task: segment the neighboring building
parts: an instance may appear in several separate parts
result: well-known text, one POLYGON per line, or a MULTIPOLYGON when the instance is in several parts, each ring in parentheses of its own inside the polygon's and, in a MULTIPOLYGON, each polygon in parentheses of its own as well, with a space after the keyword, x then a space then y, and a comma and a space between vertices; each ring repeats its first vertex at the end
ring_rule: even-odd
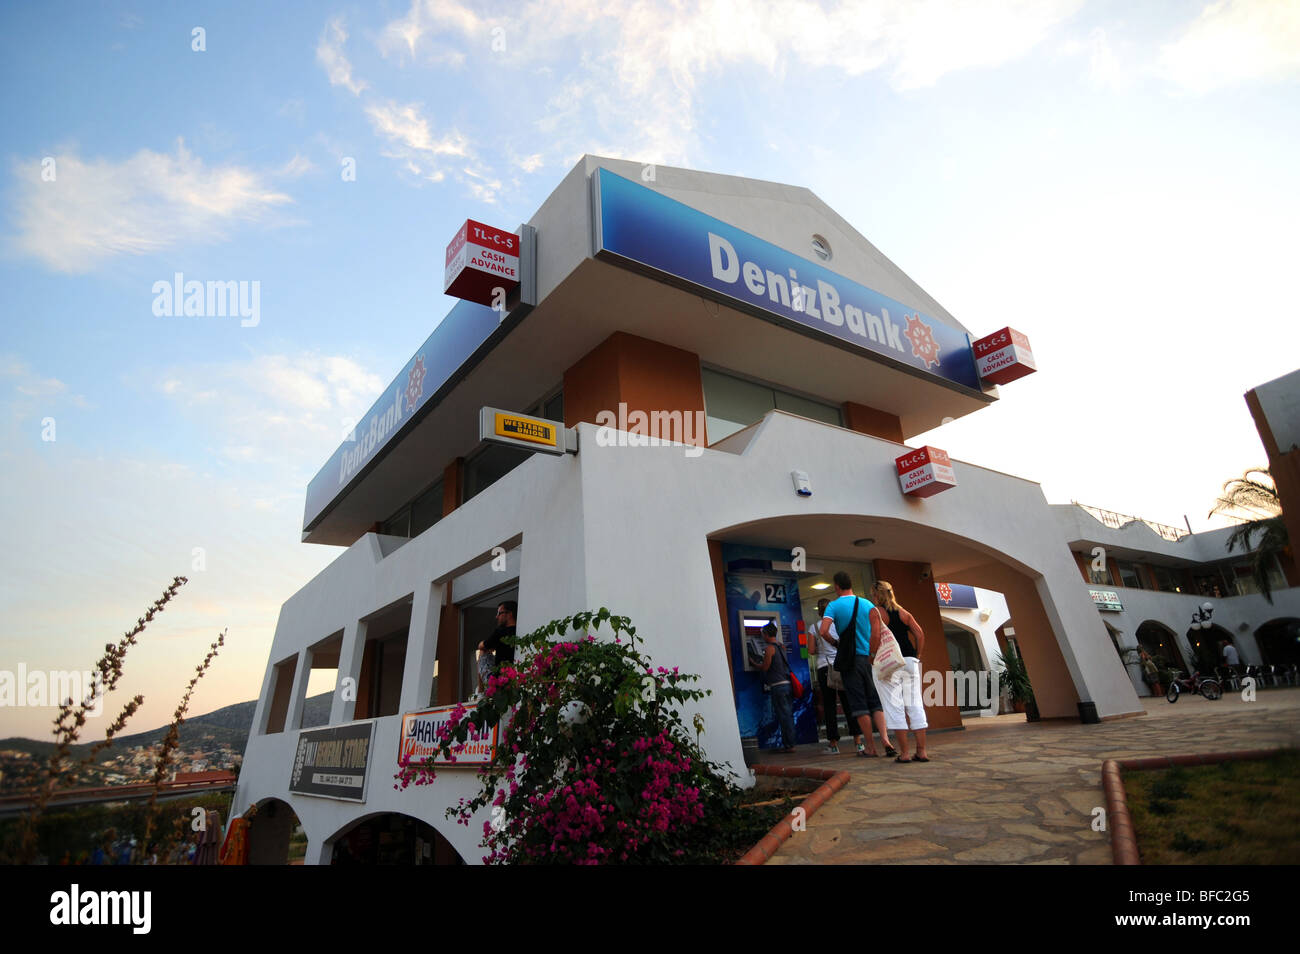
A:
MULTIPOLYGON (((478 862, 481 824, 451 824, 444 811, 478 788, 472 769, 447 768, 432 785, 400 791, 392 787, 403 714, 468 698, 474 686, 475 645, 492 630, 497 603, 515 599, 521 633, 582 609, 603 606, 632 618, 655 661, 699 674, 714 694, 700 703, 707 753, 746 781, 741 738, 773 742, 773 718, 743 649, 743 629, 772 618, 780 623, 797 673, 807 673, 800 645, 816 599, 837 569, 850 571, 858 591, 884 577, 930 633, 944 632, 933 582, 948 581, 1001 593, 1045 718, 1093 721, 1141 713, 1141 704, 1064 541, 1090 542, 1096 534, 1073 530, 1036 484, 971 463, 953 462, 956 487, 924 500, 902 494, 895 462, 908 438, 992 404, 1000 395, 978 379, 968 330, 806 188, 585 156, 518 234, 521 290, 502 311, 464 301, 452 309, 308 487, 302 540, 346 549, 282 607, 233 806, 237 815, 259 806, 250 830, 250 860, 279 861, 298 822, 308 836, 307 864, 336 860, 478 862), (576 454, 536 455, 479 440, 483 406, 559 420, 576 433, 576 454), (304 728, 304 700, 312 671, 336 674, 327 726, 304 728), (650 430, 676 442, 640 447, 650 430), (325 750, 336 772, 312 767, 325 750)), ((799 742, 816 740, 814 713, 806 699, 796 709, 799 742)), ((948 671, 946 640, 927 641, 925 668, 948 671)), ((932 727, 960 726, 961 711, 952 704, 931 709, 932 727)))
POLYGON ((1138 648, 1143 648, 1166 667, 1209 675, 1224 664, 1220 646, 1226 641, 1237 647, 1241 666, 1259 667, 1266 685, 1296 682, 1293 666, 1300 663, 1300 578, 1293 559, 1284 553, 1269 569, 1272 602, 1261 595, 1251 572, 1248 552, 1226 550, 1231 527, 1191 535, 1178 529, 1075 504, 1051 507, 1057 517, 1062 538, 1067 541, 1114 644, 1140 694, 1149 694, 1143 683, 1138 648), (1209 619, 1200 620, 1208 606, 1209 619), (1191 630, 1194 617, 1200 626, 1191 630))

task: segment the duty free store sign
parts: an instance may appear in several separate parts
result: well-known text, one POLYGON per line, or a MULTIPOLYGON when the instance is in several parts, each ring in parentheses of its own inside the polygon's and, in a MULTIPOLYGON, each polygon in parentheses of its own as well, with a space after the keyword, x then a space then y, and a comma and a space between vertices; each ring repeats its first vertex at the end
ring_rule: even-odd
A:
POLYGON ((946 451, 927 445, 920 449, 898 457, 895 462, 903 495, 914 497, 929 497, 956 486, 955 477, 950 457, 946 451))

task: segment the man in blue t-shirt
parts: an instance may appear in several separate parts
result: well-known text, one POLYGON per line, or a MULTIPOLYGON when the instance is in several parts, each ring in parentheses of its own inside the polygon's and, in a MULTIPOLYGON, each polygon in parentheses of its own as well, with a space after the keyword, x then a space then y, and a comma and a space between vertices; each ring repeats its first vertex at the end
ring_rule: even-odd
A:
POLYGON ((872 674, 872 661, 885 631, 885 623, 870 601, 853 594, 851 577, 845 571, 838 571, 833 578, 838 597, 828 604, 819 628, 820 635, 837 648, 840 658, 850 651, 847 639, 854 638, 852 668, 847 671, 840 669, 852 709, 851 716, 856 720, 866 745, 859 744, 857 755, 864 757, 878 757, 872 733, 873 722, 883 741, 886 755, 893 756, 896 752, 889 739, 883 710, 872 674), (839 641, 829 635, 832 623, 840 636, 839 641), (849 623, 854 622, 854 633, 849 630, 849 623), (853 617, 856 604, 857 616, 853 617))

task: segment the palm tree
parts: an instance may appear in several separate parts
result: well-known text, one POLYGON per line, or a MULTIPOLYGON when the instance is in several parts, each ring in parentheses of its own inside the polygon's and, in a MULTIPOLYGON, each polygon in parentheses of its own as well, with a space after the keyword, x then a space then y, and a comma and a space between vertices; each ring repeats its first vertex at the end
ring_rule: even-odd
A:
POLYGON ((1270 473, 1265 467, 1246 471, 1242 477, 1232 479, 1223 485, 1224 496, 1219 499, 1208 515, 1221 514, 1239 517, 1242 513, 1254 515, 1237 526, 1227 539, 1226 546, 1230 552, 1240 546, 1244 552, 1250 553, 1252 575, 1264 597, 1271 604, 1271 582, 1269 572, 1276 564, 1276 558, 1289 544, 1289 537, 1282 515, 1280 499, 1270 473))

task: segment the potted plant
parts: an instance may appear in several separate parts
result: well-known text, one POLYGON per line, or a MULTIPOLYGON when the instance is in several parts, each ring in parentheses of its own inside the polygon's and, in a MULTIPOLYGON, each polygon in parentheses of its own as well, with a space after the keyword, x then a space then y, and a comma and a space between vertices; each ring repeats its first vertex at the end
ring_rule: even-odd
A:
POLYGON ((1014 710, 1018 712, 1022 711, 1026 713, 1027 721, 1033 722, 1041 720, 1027 670, 1019 653, 1012 647, 1008 647, 1007 652, 997 655, 997 663, 999 667, 999 678, 1006 687, 1014 710))

